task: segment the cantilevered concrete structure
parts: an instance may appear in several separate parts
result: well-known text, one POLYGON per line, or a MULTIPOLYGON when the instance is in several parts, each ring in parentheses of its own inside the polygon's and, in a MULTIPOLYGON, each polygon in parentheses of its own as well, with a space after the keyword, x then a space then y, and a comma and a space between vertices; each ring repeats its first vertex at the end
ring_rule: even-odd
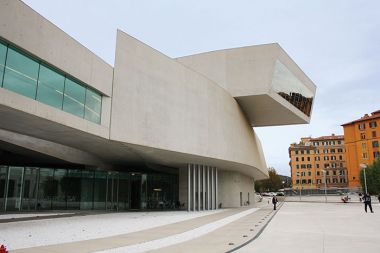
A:
POLYGON ((184 208, 190 210, 200 210, 247 205, 254 203, 254 180, 267 178, 267 169, 260 142, 252 127, 309 123, 316 87, 277 43, 273 44, 230 49, 173 59, 164 55, 125 33, 118 30, 114 67, 109 65, 19 0, 3 0, 0 4, 0 166, 0 210, 68 209, 72 208, 121 210, 130 209, 184 208))

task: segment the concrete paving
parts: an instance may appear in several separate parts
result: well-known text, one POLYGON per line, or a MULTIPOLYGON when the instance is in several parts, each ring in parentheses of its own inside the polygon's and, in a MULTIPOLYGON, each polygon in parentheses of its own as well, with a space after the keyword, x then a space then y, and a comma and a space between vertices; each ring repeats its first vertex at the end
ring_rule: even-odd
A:
POLYGON ((268 225, 261 235, 256 240, 235 252, 244 253, 273 253, 277 252, 286 253, 337 253, 341 252, 348 253, 360 252, 364 253, 375 252, 380 252, 380 206, 377 202, 373 204, 374 213, 365 213, 363 204, 359 203, 317 203, 287 202, 268 225))
POLYGON ((119 247, 136 246, 137 251, 132 252, 168 253, 181 252, 234 252, 245 253, 249 252, 270 253, 298 253, 327 253, 380 252, 380 204, 373 203, 374 213, 365 213, 362 203, 353 202, 349 203, 297 202, 285 202, 278 211, 274 212, 267 198, 260 205, 260 209, 228 224, 199 237, 168 246, 164 246, 153 249, 144 248, 144 243, 160 240, 192 230, 249 210, 249 208, 229 209, 223 212, 132 233, 97 239, 10 251, 14 253, 73 252, 79 253, 84 252, 93 252, 105 250, 104 252, 128 252, 119 247))

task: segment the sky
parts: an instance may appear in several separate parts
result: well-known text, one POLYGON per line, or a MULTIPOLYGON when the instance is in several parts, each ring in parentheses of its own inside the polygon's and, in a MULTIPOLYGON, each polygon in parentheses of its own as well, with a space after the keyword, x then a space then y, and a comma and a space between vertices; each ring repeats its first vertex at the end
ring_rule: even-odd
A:
POLYGON ((297 0, 236 0, 232 1, 222 0, 185 1, 181 0, 106 0, 25 0, 24 2, 107 62, 113 66, 117 29, 122 30, 172 58, 198 53, 222 49, 277 42, 317 86, 317 90, 310 124, 300 125, 255 128, 263 147, 267 165, 276 169, 279 174, 290 175, 288 148, 291 143, 298 142, 301 137, 310 136, 315 137, 333 134, 343 134, 342 124, 359 118, 364 115, 380 109, 380 0, 318 0, 313 1, 297 0))

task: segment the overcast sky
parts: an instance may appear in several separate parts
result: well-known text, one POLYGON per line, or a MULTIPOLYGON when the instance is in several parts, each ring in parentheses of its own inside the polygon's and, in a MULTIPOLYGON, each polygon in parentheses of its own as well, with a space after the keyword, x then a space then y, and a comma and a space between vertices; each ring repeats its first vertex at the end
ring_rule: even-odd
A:
POLYGON ((189 1, 181 0, 137 0, 133 1, 123 0, 48 0, 24 0, 27 4, 113 66, 116 36, 116 29, 120 29, 167 55, 171 57, 176 57, 214 50, 260 44, 278 42, 283 48, 318 87, 310 125, 254 128, 261 140, 268 165, 273 167, 281 174, 290 175, 288 152, 289 144, 298 141, 303 135, 316 137, 333 133, 343 134, 342 124, 358 118, 365 114, 380 109, 380 0, 317 0, 313 1, 299 0, 279 0, 275 1, 243 0, 226 1, 218 0, 189 1))

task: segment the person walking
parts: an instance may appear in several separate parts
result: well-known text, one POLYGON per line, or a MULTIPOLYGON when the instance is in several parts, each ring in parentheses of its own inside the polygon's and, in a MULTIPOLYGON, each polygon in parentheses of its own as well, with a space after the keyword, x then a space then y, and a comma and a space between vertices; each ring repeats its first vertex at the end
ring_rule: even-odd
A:
POLYGON ((380 192, 378 195, 378 200, 380 204, 380 192))
POLYGON ((274 207, 273 211, 274 210, 276 210, 276 207, 278 200, 276 196, 273 196, 272 199, 272 203, 274 207))
POLYGON ((372 214, 373 212, 371 202, 371 198, 369 194, 365 193, 363 197, 363 201, 365 206, 365 212, 367 212, 367 206, 368 206, 372 214))

